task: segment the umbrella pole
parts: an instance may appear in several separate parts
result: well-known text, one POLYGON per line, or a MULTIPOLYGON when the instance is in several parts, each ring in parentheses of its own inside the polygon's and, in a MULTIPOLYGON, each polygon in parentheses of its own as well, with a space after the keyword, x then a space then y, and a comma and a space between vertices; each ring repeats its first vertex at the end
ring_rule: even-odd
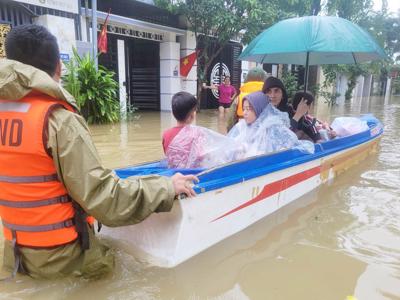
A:
POLYGON ((307 52, 306 61, 305 69, 304 82, 304 92, 306 92, 307 88, 309 68, 309 52, 307 52))

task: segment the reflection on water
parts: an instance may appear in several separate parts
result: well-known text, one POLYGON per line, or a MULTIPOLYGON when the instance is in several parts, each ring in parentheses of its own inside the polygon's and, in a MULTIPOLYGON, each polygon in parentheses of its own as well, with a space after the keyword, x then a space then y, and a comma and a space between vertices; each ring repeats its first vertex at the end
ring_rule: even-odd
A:
MULTIPOLYGON (((108 125, 96 125, 91 127, 93 139, 106 167, 115 168, 135 164, 146 161, 158 160, 162 157, 163 153, 161 142, 162 133, 166 129, 175 126, 175 121, 171 113, 167 112, 142 112, 130 118, 128 122, 121 122, 120 124, 108 125)), ((204 110, 197 114, 196 125, 205 126, 213 130, 221 132, 224 124, 224 120, 220 121, 218 118, 218 112, 213 110, 204 110)))
MULTIPOLYGON (((394 98, 385 105, 383 98, 359 99, 331 110, 324 105, 316 106, 316 114, 323 119, 331 120, 337 116, 372 112, 383 122, 385 129, 379 152, 341 175, 329 185, 325 185, 242 232, 222 242, 174 269, 163 269, 149 265, 121 250, 116 250, 117 263, 115 272, 108 277, 94 282, 78 279, 68 279, 50 282, 35 282, 28 278, 20 276, 16 282, 0 285, 0 298, 8 299, 187 299, 345 299, 349 294, 361 299, 400 299, 400 145, 397 141, 397 133, 400 129, 400 97, 394 98)), ((141 113, 129 121, 121 124, 96 126, 91 127, 94 140, 105 165, 112 168, 158 159, 162 156, 161 137, 163 130, 174 125, 174 121, 170 113, 141 113)), ((218 119, 218 111, 203 111, 198 114, 197 124, 221 131, 222 124, 218 119)))

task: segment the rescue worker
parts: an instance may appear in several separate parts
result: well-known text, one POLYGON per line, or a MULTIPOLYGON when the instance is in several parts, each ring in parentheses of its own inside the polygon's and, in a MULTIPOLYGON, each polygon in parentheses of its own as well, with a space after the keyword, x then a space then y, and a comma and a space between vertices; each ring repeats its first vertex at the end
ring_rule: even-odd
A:
POLYGON ((98 277, 113 270, 114 259, 109 248, 100 242, 94 235, 92 216, 107 226, 122 226, 138 223, 154 212, 165 212, 171 210, 175 196, 184 193, 190 196, 196 195, 187 183, 198 179, 193 175, 185 176, 179 173, 170 178, 158 176, 149 176, 121 179, 110 170, 103 167, 93 142, 86 121, 78 114, 76 103, 72 96, 59 85, 61 71, 57 41, 44 27, 36 25, 22 25, 11 30, 7 37, 5 46, 7 58, 0 60, 0 212, 5 240, 4 249, 4 267, 15 275, 17 271, 35 278, 53 278, 69 275, 89 277, 98 277))
POLYGON ((227 132, 236 124, 239 119, 243 118, 243 106, 242 102, 244 97, 249 94, 254 92, 261 91, 265 80, 267 78, 267 74, 262 68, 258 67, 253 67, 255 68, 250 69, 243 84, 240 88, 240 93, 238 98, 231 106, 227 113, 227 132))

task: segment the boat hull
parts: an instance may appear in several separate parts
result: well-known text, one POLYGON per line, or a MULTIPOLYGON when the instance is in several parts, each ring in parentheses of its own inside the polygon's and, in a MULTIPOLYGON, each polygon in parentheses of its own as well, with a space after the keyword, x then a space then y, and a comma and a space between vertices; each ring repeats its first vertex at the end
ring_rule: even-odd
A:
MULTIPOLYGON (((333 178, 353 165, 364 159, 371 153, 376 151, 382 130, 375 127, 369 131, 369 137, 360 140, 352 146, 333 151, 320 151, 320 155, 314 155, 311 159, 305 156, 304 162, 288 163, 276 171, 271 169, 263 175, 252 176, 251 170, 248 170, 248 178, 218 187, 218 183, 213 182, 204 188, 198 188, 198 193, 196 197, 179 200, 174 206, 171 212, 154 214, 139 224, 116 228, 103 228, 102 234, 117 241, 124 249, 133 251, 136 255, 140 254, 153 264, 164 267, 174 267, 219 242, 241 231, 252 224, 269 215, 333 178)), ((216 171, 211 170, 206 172, 211 174, 216 171)))

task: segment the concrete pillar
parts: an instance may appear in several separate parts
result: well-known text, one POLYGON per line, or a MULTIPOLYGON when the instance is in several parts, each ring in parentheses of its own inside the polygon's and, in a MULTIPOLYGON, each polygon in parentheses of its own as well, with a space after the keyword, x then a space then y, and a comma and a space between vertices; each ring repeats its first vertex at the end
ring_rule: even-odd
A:
POLYGON ((75 24, 73 19, 50 15, 42 15, 34 19, 34 23, 45 27, 57 38, 57 42, 60 50, 60 57, 64 62, 69 61, 72 56, 72 49, 76 47, 75 24))
POLYGON ((119 94, 120 110, 121 121, 122 120, 126 120, 127 114, 127 100, 126 81, 125 50, 125 41, 123 40, 119 40, 118 38, 117 43, 118 67, 119 94))
POLYGON ((83 15, 80 16, 81 28, 81 40, 85 42, 90 42, 90 37, 91 37, 89 25, 87 21, 89 20, 83 15))
POLYGON ((358 76, 356 80, 356 85, 353 91, 353 99, 355 100, 362 97, 362 93, 364 85, 364 77, 362 76, 358 76))
POLYGON ((249 62, 247 61, 241 61, 241 67, 242 71, 241 78, 241 84, 243 84, 250 69, 249 62))
POLYGON ((389 76, 387 79, 385 94, 384 99, 384 104, 388 104, 389 102, 389 101, 391 94, 391 79, 389 76))
POLYGON ((177 92, 181 91, 181 83, 179 71, 180 55, 180 44, 175 42, 164 42, 160 44, 160 107, 161 111, 171 111, 171 101, 172 95, 177 92))
POLYGON ((336 92, 340 94, 340 95, 337 99, 337 104, 342 105, 340 104, 344 104, 345 100, 345 94, 347 90, 347 83, 348 81, 346 76, 342 75, 338 75, 336 85, 336 92))
POLYGON ((372 75, 370 74, 368 75, 366 75, 364 81, 364 85, 362 95, 364 97, 369 97, 371 94, 372 79, 372 75))
POLYGON ((277 77, 278 77, 278 65, 272 65, 272 76, 277 77))
MULTIPOLYGON (((189 73, 187 77, 180 76, 181 89, 196 96, 197 93, 197 60, 196 60, 189 73)), ((191 54, 195 51, 196 47, 196 38, 194 33, 188 30, 185 35, 179 37, 180 47, 180 56, 181 58, 191 54)))

